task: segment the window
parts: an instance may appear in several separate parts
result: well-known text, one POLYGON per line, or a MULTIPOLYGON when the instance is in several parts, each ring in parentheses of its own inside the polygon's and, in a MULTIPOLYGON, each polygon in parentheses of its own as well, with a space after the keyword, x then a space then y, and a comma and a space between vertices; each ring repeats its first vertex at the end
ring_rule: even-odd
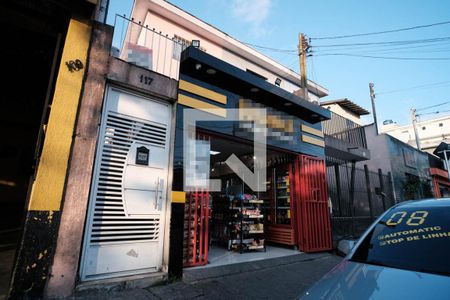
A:
POLYGON ((439 123, 439 127, 443 127, 443 123, 439 123))
POLYGON ((424 126, 423 125, 422 130, 426 130, 426 127, 424 126))
POLYGON ((351 260, 363 263, 437 274, 450 275, 450 260, 441 258, 448 256, 448 250, 450 246, 450 209, 448 206, 430 207, 421 207, 413 205, 409 206, 405 205, 394 209, 384 216, 369 234, 365 238, 362 243, 356 250, 351 260))
POLYGON ((402 150, 403 154, 404 162, 406 166, 410 167, 415 169, 416 167, 415 152, 412 150, 408 148, 403 148, 402 150))

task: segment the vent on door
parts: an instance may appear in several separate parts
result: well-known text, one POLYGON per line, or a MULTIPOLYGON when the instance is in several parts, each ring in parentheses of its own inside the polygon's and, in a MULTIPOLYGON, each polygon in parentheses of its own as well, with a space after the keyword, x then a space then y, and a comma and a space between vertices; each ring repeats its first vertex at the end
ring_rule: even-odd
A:
POLYGON ((123 185, 124 173, 128 155, 132 145, 136 142, 162 148, 166 147, 167 125, 137 119, 114 112, 109 111, 106 120, 106 126, 104 131, 100 161, 98 181, 94 190, 95 196, 95 206, 89 241, 91 245, 115 242, 142 241, 158 241, 160 229, 160 220, 159 215, 150 216, 144 215, 138 218, 134 217, 127 217, 126 207, 124 202, 123 185))

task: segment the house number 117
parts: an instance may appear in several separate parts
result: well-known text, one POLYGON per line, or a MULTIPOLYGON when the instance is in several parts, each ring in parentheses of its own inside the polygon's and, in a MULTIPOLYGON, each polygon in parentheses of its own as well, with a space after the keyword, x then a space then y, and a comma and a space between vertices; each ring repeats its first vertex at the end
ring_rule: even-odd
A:
POLYGON ((150 85, 152 83, 153 79, 153 78, 143 75, 140 75, 140 82, 145 84, 146 85, 150 85))

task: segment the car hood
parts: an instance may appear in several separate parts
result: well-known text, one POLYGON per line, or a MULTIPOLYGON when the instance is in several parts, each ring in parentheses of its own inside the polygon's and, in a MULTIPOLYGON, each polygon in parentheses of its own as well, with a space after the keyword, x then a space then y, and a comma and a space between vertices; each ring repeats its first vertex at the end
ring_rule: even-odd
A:
POLYGON ((425 273, 372 265, 344 260, 330 271, 309 290, 303 295, 302 299, 399 299, 448 299, 450 291, 450 277, 425 273))

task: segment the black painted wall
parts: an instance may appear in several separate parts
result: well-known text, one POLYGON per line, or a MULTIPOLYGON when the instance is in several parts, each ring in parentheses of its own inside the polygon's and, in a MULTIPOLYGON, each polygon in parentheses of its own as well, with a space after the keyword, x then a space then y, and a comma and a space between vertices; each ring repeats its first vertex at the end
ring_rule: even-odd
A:
POLYGON ((9 294, 9 299, 34 298, 41 297, 47 280, 49 266, 53 258, 54 252, 56 245, 56 238, 59 226, 61 213, 58 211, 28 211, 24 227, 25 228, 17 254, 18 260, 12 276, 11 287, 9 294))

